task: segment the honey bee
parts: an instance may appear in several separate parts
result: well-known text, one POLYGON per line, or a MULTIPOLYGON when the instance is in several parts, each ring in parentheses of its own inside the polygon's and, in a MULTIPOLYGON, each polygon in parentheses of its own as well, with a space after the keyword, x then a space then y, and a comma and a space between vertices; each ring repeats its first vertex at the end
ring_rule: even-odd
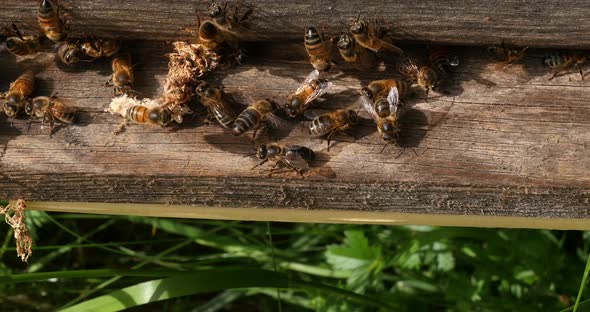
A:
POLYGON ((371 24, 365 19, 361 19, 359 15, 351 24, 349 28, 350 31, 357 43, 363 47, 375 52, 386 51, 395 53, 399 54, 403 54, 403 50, 399 48, 391 43, 381 38, 381 31, 378 25, 376 20, 371 24))
POLYGON ((371 66, 374 60, 372 56, 367 49, 359 45, 356 41, 350 34, 347 33, 342 35, 337 43, 337 47, 340 55, 345 61, 354 65, 360 69, 365 69, 371 66))
POLYGON ((27 70, 13 82, 11 84, 7 93, 5 93, 2 108, 5 114, 9 117, 14 117, 22 111, 26 104, 28 98, 32 93, 34 89, 35 83, 34 85, 35 78, 34 74, 31 70, 27 70))
POLYGON ((421 88, 425 90, 425 97, 427 97, 430 90, 437 90, 439 87, 441 82, 451 74, 451 68, 457 67, 460 63, 458 57, 449 53, 445 48, 439 47, 430 48, 429 61, 427 65, 418 66, 415 60, 409 57, 404 57, 398 62, 397 67, 398 71, 407 77, 409 82, 418 84, 421 88))
POLYGON ((83 41, 80 45, 80 49, 84 54, 93 59, 104 58, 110 57, 114 55, 121 49, 121 44, 118 40, 102 39, 91 38, 83 41))
POLYGON ((519 48, 510 48, 505 46, 504 42, 499 46, 492 46, 487 49, 496 56, 501 62, 495 66, 499 69, 504 69, 516 62, 524 58, 529 47, 519 48))
POLYGON ((253 8, 250 8, 239 18, 239 8, 237 4, 229 9, 227 1, 223 7, 215 2, 213 2, 209 10, 208 14, 211 19, 211 22, 222 32, 225 39, 232 48, 237 49, 237 43, 239 42, 239 38, 248 35, 249 29, 245 22, 253 12, 253 8))
POLYGON ((54 123, 56 120, 65 124, 73 124, 76 120, 76 108, 65 104, 53 95, 52 97, 42 96, 37 97, 25 105, 25 113, 28 115, 42 120, 43 124, 48 120, 51 127, 50 133, 52 133, 54 128, 54 123))
POLYGON ((13 31, 16 35, 16 37, 10 37, 6 39, 5 46, 8 51, 14 55, 18 56, 22 56, 34 54, 38 53, 40 48, 40 44, 39 40, 37 36, 23 36, 14 22, 11 26, 13 31))
MULTIPOLYGON (((319 137, 327 135, 327 141, 328 145, 327 149, 329 152, 331 139, 333 135, 339 132, 344 131, 356 125, 358 121, 358 116, 355 110, 342 109, 336 111, 330 112, 314 117, 308 129, 311 136, 319 137)), ((306 115, 312 117, 312 113, 306 115)))
POLYGON ((132 68, 131 55, 128 53, 119 53, 113 58, 112 62, 112 66, 113 74, 110 81, 114 86, 114 95, 119 96, 125 94, 129 94, 133 92, 134 76, 132 68))
POLYGON ((544 64, 551 68, 554 74, 548 79, 551 80, 554 78, 559 76, 559 74, 570 69, 573 65, 577 68, 581 76, 582 80, 584 80, 584 74, 582 70, 581 65, 588 61, 588 56, 578 51, 571 51, 563 52, 555 51, 546 54, 544 60, 544 64))
POLYGON ((291 117, 296 117, 302 114, 312 101, 319 97, 330 89, 332 85, 332 83, 325 79, 318 79, 319 75, 319 71, 314 69, 306 78, 302 85, 294 92, 289 95, 285 107, 287 114, 291 117))
POLYGON ((58 44, 57 49, 57 55, 60 60, 65 64, 70 65, 77 63, 81 61, 89 61, 87 60, 81 60, 82 52, 79 46, 74 43, 65 41, 58 44))
POLYGON ((55 42, 58 42, 65 38, 66 34, 64 24, 60 17, 59 10, 59 4, 55 3, 51 0, 40 0, 37 12, 37 17, 39 25, 42 30, 47 38, 55 42))
POLYGON ((214 117, 222 127, 232 129, 232 127, 236 118, 235 114, 229 102, 228 103, 222 90, 212 86, 206 82, 202 82, 196 89, 196 93, 199 97, 202 104, 206 107, 209 112, 209 115, 214 117))
POLYGON ((269 174, 270 176, 276 167, 280 165, 286 166, 294 170, 303 177, 303 172, 309 170, 309 163, 315 158, 314 151, 304 146, 294 145, 283 145, 276 143, 272 143, 268 144, 261 144, 258 146, 256 155, 258 159, 263 160, 252 168, 252 170, 270 160, 274 162, 269 174))
POLYGON ((362 95, 361 100, 362 105, 365 110, 373 119, 377 124, 377 128, 383 140, 386 144, 381 151, 382 152, 388 144, 398 144, 399 134, 401 130, 398 121, 404 111, 400 99, 400 95, 407 88, 404 84, 394 80, 381 80, 371 82, 368 87, 362 89, 361 92, 362 95))
POLYGON ((277 128, 284 123, 279 117, 274 114, 277 109, 277 105, 269 100, 259 100, 241 112, 235 120, 232 129, 235 136, 241 135, 249 130, 253 129, 254 131, 252 138, 255 141, 256 133, 260 128, 269 126, 275 128, 277 128))
POLYGON ((310 27, 305 30, 304 43, 307 52, 310 58, 310 62, 314 68, 320 71, 326 71, 330 69, 331 65, 331 54, 333 43, 333 39, 325 40, 324 36, 319 33, 314 27, 310 27))
POLYGON ((139 124, 149 124, 158 125, 162 127, 169 125, 172 121, 176 121, 180 123, 183 119, 178 120, 178 115, 171 110, 165 107, 155 107, 151 108, 143 105, 134 105, 127 108, 125 115, 126 115, 126 120, 139 124))

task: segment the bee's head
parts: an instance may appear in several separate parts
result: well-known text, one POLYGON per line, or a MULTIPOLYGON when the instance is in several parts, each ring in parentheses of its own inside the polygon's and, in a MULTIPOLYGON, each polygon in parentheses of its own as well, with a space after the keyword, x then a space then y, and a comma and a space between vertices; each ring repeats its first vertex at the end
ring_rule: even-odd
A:
POLYGON ((343 34, 340 38, 337 44, 338 49, 343 50, 347 50, 351 49, 354 45, 354 39, 353 41, 349 34, 343 34))
POLYGON ((268 152, 266 144, 263 143, 258 146, 257 152, 256 154, 257 158, 261 159, 265 159, 267 156, 267 152, 268 152))
POLYGON ((374 97, 373 94, 369 88, 365 87, 364 86, 361 90, 361 95, 366 96, 368 99, 373 100, 374 97))
POLYGON ((215 91, 214 93, 213 87, 212 89, 209 84, 210 83, 204 82, 197 86, 195 90, 198 95, 205 97, 210 97, 214 96, 215 91))
POLYGON ((203 34, 210 36, 213 36, 218 33, 216 32, 218 31, 216 26, 212 23, 208 21, 200 25, 200 32, 203 34))
POLYGON ((357 35, 360 34, 364 34, 367 32, 368 26, 367 22, 363 20, 359 17, 353 21, 350 27, 350 32, 357 35))
POLYGON ((288 100, 285 106, 285 110, 290 117, 296 117, 299 113, 299 111, 303 104, 303 102, 299 97, 295 96, 288 100))
POLYGON ((397 124, 394 120, 386 119, 386 120, 382 122, 379 124, 379 128, 383 141, 390 143, 393 143, 398 141, 400 129, 397 124))

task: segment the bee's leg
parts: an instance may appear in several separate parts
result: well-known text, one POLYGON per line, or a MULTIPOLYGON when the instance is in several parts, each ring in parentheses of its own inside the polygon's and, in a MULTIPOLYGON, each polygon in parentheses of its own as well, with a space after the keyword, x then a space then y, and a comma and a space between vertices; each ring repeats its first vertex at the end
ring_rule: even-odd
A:
POLYGON ((334 130, 333 130, 328 134, 327 139, 327 150, 329 153, 330 149, 331 137, 337 132, 335 128, 334 130))
POLYGON ((426 87, 424 93, 424 101, 427 102, 428 102, 428 97, 430 89, 430 87, 426 87))
POLYGON ((45 115, 48 116, 49 123, 50 125, 50 129, 49 136, 52 137, 54 133, 55 127, 54 119, 53 116, 49 115, 45 115))
POLYGON ((267 158, 263 160, 259 163, 250 169, 252 170, 261 165, 267 162, 268 160, 268 158, 267 158))
POLYGON ((128 123, 128 121, 126 118, 113 132, 113 134, 117 135, 124 131, 128 123))
POLYGON ((56 99, 58 94, 57 90, 56 92, 55 90, 50 96, 49 98, 52 99, 56 99))
POLYGON ((253 8, 250 7, 244 14, 241 18, 240 17, 239 23, 243 23, 253 12, 253 8))
POLYGON ((581 76, 581 79, 584 80, 584 76, 585 76, 582 69, 580 65, 580 63, 576 63, 576 66, 581 76))

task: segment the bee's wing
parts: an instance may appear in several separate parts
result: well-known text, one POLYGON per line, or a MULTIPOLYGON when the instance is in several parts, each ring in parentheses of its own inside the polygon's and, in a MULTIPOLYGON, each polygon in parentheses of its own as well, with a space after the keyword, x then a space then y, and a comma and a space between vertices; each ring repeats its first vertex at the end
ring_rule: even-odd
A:
POLYGON ((264 115, 264 120, 269 127, 277 129, 284 128, 288 127, 288 122, 273 113, 268 113, 264 115))
POLYGON ((230 105, 222 100, 221 101, 215 100, 208 100, 207 103, 210 109, 213 113, 215 118, 219 120, 223 118, 226 116, 230 117, 235 120, 236 118, 235 112, 231 109, 230 105))
POLYGON ((309 120, 312 120, 328 112, 327 110, 315 109, 309 109, 304 111, 304 117, 309 120))
POLYGON ((391 87, 387 97, 387 100, 389 104, 390 113, 393 114, 393 113, 397 113, 400 108, 401 104, 399 97, 399 92, 397 88, 398 87, 391 87))
POLYGON ((302 156, 296 153, 292 152, 291 153, 287 153, 287 155, 283 158, 286 163, 294 168, 298 170, 309 170, 309 164, 304 160, 302 156))
POLYGON ((316 68, 316 70, 314 70, 307 76, 302 85, 302 86, 319 77, 319 72, 316 68))
POLYGON ((318 88, 315 89, 314 93, 309 96, 306 100, 304 104, 305 105, 309 104, 311 102, 325 93, 331 88, 333 84, 331 82, 327 81, 323 81, 319 84, 318 88))
POLYGON ((364 109, 370 116, 372 118, 377 122, 378 116, 374 108, 373 101, 364 95, 362 95, 361 98, 361 102, 362 106, 364 109))

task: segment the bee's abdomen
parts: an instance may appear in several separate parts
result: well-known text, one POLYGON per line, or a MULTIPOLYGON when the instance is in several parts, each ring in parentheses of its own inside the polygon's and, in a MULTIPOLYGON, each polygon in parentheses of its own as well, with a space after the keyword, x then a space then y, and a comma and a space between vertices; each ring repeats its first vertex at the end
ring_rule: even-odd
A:
POLYGON ((313 120, 310 126, 309 131, 312 136, 322 136, 330 132, 334 128, 333 123, 329 116, 325 115, 323 115, 318 117, 313 120))
POLYGON ((310 162, 314 159, 315 155, 313 151, 311 149, 304 146, 292 145, 294 146, 290 146, 290 151, 300 155, 302 158, 308 162, 310 162))
POLYGON ((305 35, 305 46, 307 50, 310 55, 317 55, 323 53, 323 43, 322 39, 320 35, 315 28, 308 28, 305 35))
POLYGON ((126 114, 127 119, 137 123, 147 123, 149 119, 149 115, 148 108, 144 106, 140 105, 136 105, 128 108, 126 114))
POLYGON ((214 110, 213 112, 215 117, 220 124, 225 128, 232 128, 235 119, 231 113, 223 110, 214 110))
POLYGON ((233 124, 233 131, 234 135, 240 135, 249 130, 253 128, 260 122, 261 116, 255 109, 250 107, 246 109, 238 116, 233 124))
POLYGON ((545 54, 544 63, 548 66, 552 68, 561 66, 563 63, 564 56, 559 52, 554 52, 556 51, 545 54))

